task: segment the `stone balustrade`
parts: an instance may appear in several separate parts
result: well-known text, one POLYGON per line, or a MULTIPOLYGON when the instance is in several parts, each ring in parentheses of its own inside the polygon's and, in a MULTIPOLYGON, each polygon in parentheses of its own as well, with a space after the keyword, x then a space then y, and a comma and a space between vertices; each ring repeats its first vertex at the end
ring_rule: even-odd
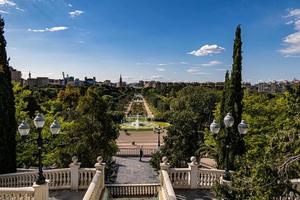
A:
POLYGON ((163 157, 162 160, 163 161, 160 165, 161 170, 160 171, 160 183, 161 185, 159 197, 160 200, 176 200, 176 197, 171 180, 170 179, 170 175, 169 177, 168 171, 170 170, 168 160, 166 157, 163 157))
POLYGON ((34 200, 34 188, 32 187, 24 187, 20 188, 0 188, 0 200, 12 199, 29 200, 34 200))
MULTIPOLYGON (((96 172, 96 168, 80 168, 80 163, 76 162, 78 161, 77 157, 73 157, 72 162, 69 166, 71 168, 66 168, 46 170, 43 171, 46 179, 46 183, 42 185, 36 185, 35 182, 38 173, 37 170, 29 170, 25 172, 12 173, 8 174, 4 174, 0 175, 0 200, 4 199, 19 200, 30 200, 34 199, 39 200, 45 200, 49 198, 49 190, 60 190, 71 189, 69 190, 87 189, 89 186, 96 172)), ((103 186, 104 184, 104 177, 103 179, 103 186)))
MULTIPOLYGON (((105 163, 102 163, 103 160, 101 156, 100 155, 97 159, 97 163, 95 165, 96 171, 91 182, 83 199, 84 200, 99 200, 105 187, 105 163)), ((91 175, 88 173, 83 173, 85 177, 91 175)))
MULTIPOLYGON (((224 174, 224 170, 198 168, 198 163, 196 163, 196 159, 197 158, 193 157, 191 159, 191 163, 188 163, 189 167, 187 168, 167 168, 166 171, 168 172, 169 176, 171 182, 173 187, 176 189, 211 189, 214 184, 218 181, 219 181, 221 176, 224 174)), ((163 166, 162 164, 161 167, 163 166)))
MULTIPOLYGON (((121 156, 121 157, 123 156, 136 157, 140 156, 140 151, 139 147, 136 147, 132 148, 119 148, 119 151, 117 152, 117 156, 121 156)), ((144 157, 148 157, 153 156, 151 155, 157 151, 157 149, 155 148, 143 148, 143 155, 144 157)))
POLYGON ((149 197, 156 196, 158 193, 158 189, 159 191, 160 184, 152 183, 148 183, 150 184, 106 184, 106 187, 111 195, 115 198, 120 197, 130 197, 134 196, 143 197, 149 197))
POLYGON ((33 184, 33 186, 29 187, 17 187, 12 188, 10 187, 0 188, 0 200, 48 200, 49 198, 49 185, 47 180, 46 183, 42 185, 33 184))

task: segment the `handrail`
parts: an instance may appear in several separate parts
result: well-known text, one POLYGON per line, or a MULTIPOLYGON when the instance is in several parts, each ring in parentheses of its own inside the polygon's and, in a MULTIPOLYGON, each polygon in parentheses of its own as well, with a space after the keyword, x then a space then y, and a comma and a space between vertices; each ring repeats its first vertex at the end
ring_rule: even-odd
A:
POLYGON ((34 188, 32 187, 24 187, 20 188, 0 188, 0 199, 15 199, 30 200, 34 200, 34 188))
POLYGON ((97 170, 94 176, 92 181, 89 186, 88 189, 83 198, 83 200, 99 200, 101 195, 102 191, 104 188, 103 178, 100 176, 103 176, 102 172, 98 170, 97 170))
POLYGON ((163 200, 176 200, 176 196, 170 179, 169 176, 168 172, 164 170, 161 170, 161 184, 162 188, 161 189, 163 200))

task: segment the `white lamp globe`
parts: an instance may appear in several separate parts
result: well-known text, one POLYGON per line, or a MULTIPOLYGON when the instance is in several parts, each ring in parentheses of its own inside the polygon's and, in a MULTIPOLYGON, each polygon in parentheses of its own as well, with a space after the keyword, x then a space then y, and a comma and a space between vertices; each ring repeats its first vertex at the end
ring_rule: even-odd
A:
POLYGON ((21 136, 27 136, 29 134, 30 130, 30 128, 28 124, 24 121, 22 121, 22 122, 18 127, 18 132, 19 132, 21 136))
POLYGON ((220 128, 220 124, 217 123, 216 120, 213 120, 213 121, 210 126, 210 131, 214 134, 218 134, 220 130, 221 126, 220 128))
POLYGON ((249 126, 248 128, 248 126, 247 122, 243 120, 242 120, 240 124, 238 126, 238 130, 241 135, 243 135, 247 134, 249 126))
POLYGON ((42 114, 38 113, 34 119, 34 124, 36 127, 37 128, 43 128, 43 127, 45 123, 45 122, 44 118, 42 114))
POLYGON ((232 127, 234 123, 234 119, 231 114, 232 113, 228 113, 224 118, 224 123, 227 128, 230 127, 232 127))
POLYGON ((52 124, 50 126, 50 130, 53 135, 59 134, 61 127, 58 121, 56 120, 54 120, 52 124))

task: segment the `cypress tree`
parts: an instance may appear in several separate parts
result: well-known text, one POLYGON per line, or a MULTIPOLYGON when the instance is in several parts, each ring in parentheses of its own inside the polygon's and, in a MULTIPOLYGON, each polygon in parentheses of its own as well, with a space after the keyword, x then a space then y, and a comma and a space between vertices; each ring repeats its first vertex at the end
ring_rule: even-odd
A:
POLYGON ((233 50, 233 61, 231 75, 227 72, 225 76, 225 81, 223 95, 221 105, 221 118, 219 119, 221 123, 223 128, 225 127, 223 120, 227 113, 231 113, 234 119, 234 124, 230 129, 225 129, 223 133, 221 133, 221 138, 218 142, 219 150, 219 158, 218 160, 220 167, 224 167, 225 161, 226 148, 225 144, 229 144, 230 147, 229 152, 229 170, 235 170, 235 164, 234 166, 236 156, 244 153, 245 148, 245 144, 238 131, 238 125, 241 121, 242 117, 242 101, 243 97, 242 82, 242 51, 241 28, 239 24, 236 29, 233 50))
POLYGON ((3 20, 0 15, 0 174, 14 172, 16 171, 16 142, 15 138, 16 134, 16 127, 15 110, 14 97, 11 80, 11 74, 9 68, 9 64, 7 59, 6 48, 6 41, 4 35, 4 28, 5 24, 3 20))

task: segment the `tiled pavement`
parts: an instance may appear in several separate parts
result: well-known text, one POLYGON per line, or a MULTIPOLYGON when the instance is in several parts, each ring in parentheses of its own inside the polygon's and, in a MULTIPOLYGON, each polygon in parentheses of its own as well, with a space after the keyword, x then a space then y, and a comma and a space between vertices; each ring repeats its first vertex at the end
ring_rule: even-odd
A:
POLYGON ((77 192, 76 191, 64 190, 57 190, 55 191, 50 191, 49 198, 49 200, 82 200, 86 192, 85 190, 81 190, 77 192))
POLYGON ((116 183, 157 183, 159 182, 157 174, 151 166, 150 166, 149 162, 150 158, 143 158, 140 162, 138 157, 114 157, 114 158, 119 166, 116 181, 116 183))
POLYGON ((175 195, 176 193, 177 200, 211 200, 215 199, 213 193, 211 191, 207 190, 181 190, 177 189, 176 191, 175 189, 175 195))

